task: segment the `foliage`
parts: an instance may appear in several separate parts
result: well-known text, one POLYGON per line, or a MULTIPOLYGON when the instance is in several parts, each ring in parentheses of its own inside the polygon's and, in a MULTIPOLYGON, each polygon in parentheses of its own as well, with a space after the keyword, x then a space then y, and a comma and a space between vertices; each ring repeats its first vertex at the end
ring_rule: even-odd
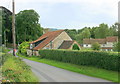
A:
MULTIPOLYGON (((91 34, 88 28, 86 27, 82 29, 81 33, 77 34, 76 37, 77 42, 82 43, 83 43, 83 39, 88 38, 90 38, 91 34)), ((80 33, 80 30, 79 31, 80 33)))
POLYGON ((36 11, 32 10, 23 10, 25 11, 20 11, 16 16, 16 28, 17 30, 16 31, 18 44, 19 43, 26 41, 35 40, 43 34, 42 30, 43 32, 43 30, 39 23, 39 19, 40 17, 36 11))
POLYGON ((21 43, 18 47, 18 52, 23 54, 26 55, 27 53, 27 48, 29 48, 29 42, 25 42, 21 43))
POLYGON ((115 43, 113 49, 114 51, 118 51, 119 49, 119 47, 118 47, 120 44, 120 42, 116 42, 118 43, 115 43))
POLYGON ((6 53, 10 51, 11 50, 5 47, 2 47, 2 53, 6 53))
POLYGON ((97 42, 96 42, 92 44, 92 49, 95 50, 100 50, 100 44, 97 42))
POLYGON ((109 25, 103 23, 98 26, 94 27, 85 27, 81 29, 76 30, 74 29, 71 30, 70 28, 70 30, 68 29, 65 30, 74 41, 75 39, 78 43, 82 44, 83 43, 83 39, 86 38, 105 38, 109 36, 118 36, 118 23, 113 24, 112 26, 107 26, 109 25))
POLYGON ((91 35, 89 29, 85 28, 82 33, 83 38, 90 38, 91 35))
POLYGON ((0 47, 0 66, 3 65, 3 64, 6 60, 7 59, 9 54, 7 54, 10 50, 4 47, 0 47))
POLYGON ((2 68, 2 77, 6 78, 1 81, 5 82, 3 81, 7 82, 6 81, 5 79, 9 80, 11 82, 37 82, 38 81, 36 77, 32 74, 32 70, 31 72, 29 65, 28 67, 23 61, 22 62, 20 58, 17 58, 9 54, 6 54, 3 58, 7 56, 6 60, 5 60, 3 65, 2 68))
POLYGON ((80 50, 79 46, 76 44, 74 44, 72 48, 74 50, 80 50))
POLYGON ((76 37, 75 36, 77 33, 76 29, 69 29, 71 30, 67 29, 65 30, 70 37, 74 40, 76 40, 76 37))
POLYGON ((39 50, 39 53, 42 58, 43 58, 59 61, 69 63, 80 65, 91 66, 105 69, 109 70, 113 70, 118 71, 118 67, 120 67, 118 63, 118 57, 119 59, 118 53, 111 53, 99 51, 100 52, 96 51, 77 51, 61 50, 39 50))
POLYGON ((12 43, 12 39, 11 41, 12 37, 12 21, 11 17, 12 13, 10 11, 2 10, 2 43, 6 42, 5 41, 5 40, 10 43, 12 43))
POLYGON ((108 31, 108 25, 103 23, 99 25, 99 26, 95 31, 95 38, 106 38, 108 31), (101 34, 101 32, 102 32, 102 33, 101 34))

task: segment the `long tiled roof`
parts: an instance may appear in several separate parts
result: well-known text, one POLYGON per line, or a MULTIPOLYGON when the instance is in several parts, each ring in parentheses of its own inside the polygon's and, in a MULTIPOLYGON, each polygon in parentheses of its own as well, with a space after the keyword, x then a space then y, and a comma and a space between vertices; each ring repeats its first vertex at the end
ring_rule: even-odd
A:
POLYGON ((65 30, 59 30, 57 31, 48 32, 44 34, 39 38, 36 40, 30 43, 32 44, 37 42, 43 40, 42 42, 32 49, 34 50, 38 50, 43 48, 44 47, 53 40, 65 30))
POLYGON ((59 48, 60 49, 69 49, 74 42, 75 41, 64 41, 59 48))
POLYGON ((111 36, 113 37, 108 37, 101 39, 83 39, 83 44, 91 44, 97 42, 100 44, 105 44, 107 42, 117 42, 118 38, 117 36, 111 36))

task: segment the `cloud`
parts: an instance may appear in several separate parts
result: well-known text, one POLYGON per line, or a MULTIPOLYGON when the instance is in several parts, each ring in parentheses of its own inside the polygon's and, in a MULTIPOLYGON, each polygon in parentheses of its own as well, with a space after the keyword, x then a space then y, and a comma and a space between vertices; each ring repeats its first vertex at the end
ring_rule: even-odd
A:
MULTIPOLYGON (((43 27, 49 27, 66 28, 79 28, 85 26, 96 26, 101 23, 104 22, 111 25, 112 24, 117 21, 118 17, 118 1, 120 0, 15 0, 16 8, 16 13, 17 13, 22 10, 29 9, 33 9, 37 11, 41 17, 40 20, 40 22, 43 27)), ((12 0, 0 0, 0 5, 4 6, 11 10, 12 4, 11 5, 12 0)))

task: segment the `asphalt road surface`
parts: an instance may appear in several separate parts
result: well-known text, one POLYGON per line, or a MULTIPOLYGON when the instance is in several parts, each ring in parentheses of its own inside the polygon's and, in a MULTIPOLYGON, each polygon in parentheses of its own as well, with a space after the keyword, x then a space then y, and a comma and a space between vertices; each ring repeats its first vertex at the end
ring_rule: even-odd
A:
POLYGON ((73 72, 59 68, 52 66, 46 64, 33 61, 27 59, 23 59, 23 61, 25 61, 27 65, 31 66, 31 69, 35 75, 39 78, 40 82, 111 82, 103 79, 102 79, 88 76, 73 72))

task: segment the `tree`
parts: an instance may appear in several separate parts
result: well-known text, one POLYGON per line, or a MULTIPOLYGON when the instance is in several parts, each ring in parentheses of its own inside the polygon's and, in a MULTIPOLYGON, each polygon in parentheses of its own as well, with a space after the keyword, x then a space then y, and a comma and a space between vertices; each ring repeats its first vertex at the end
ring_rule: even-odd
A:
POLYGON ((2 22, 1 21, 2 26, 2 30, 1 28, 2 32, 2 43, 6 44, 6 42, 12 43, 12 20, 11 15, 12 17, 12 12, 11 12, 7 9, 3 7, 2 10, 0 10, 1 13, 2 11, 1 15, 2 13, 1 17, 2 16, 1 20, 2 22))
POLYGON ((32 10, 23 10, 25 11, 20 11, 16 16, 16 29, 17 39, 18 43, 20 43, 24 41, 28 41, 37 39, 39 37, 43 34, 43 31, 41 30, 43 30, 38 22, 39 22, 39 19, 40 17, 36 11, 32 10))
POLYGON ((91 35, 89 29, 87 28, 83 30, 82 34, 83 38, 90 38, 91 35))
POLYGON ((103 23, 102 24, 101 23, 97 29, 96 27, 96 29, 94 33, 95 33, 95 38, 106 38, 108 36, 108 32, 109 28, 108 30, 108 25, 103 23))
POLYGON ((80 49, 77 44, 74 44, 72 49, 75 50, 80 50, 80 49))
POLYGON ((74 40, 76 40, 76 37, 74 37, 78 34, 77 33, 76 29, 72 29, 70 30, 66 29, 65 31, 67 32, 70 37, 74 40))
MULTIPOLYGON (((76 36, 76 41, 79 43, 83 43, 83 39, 88 38, 90 38, 91 35, 89 29, 88 28, 84 28, 84 30, 82 30, 82 32, 76 35, 75 38, 76 36)), ((78 31, 80 32, 80 30, 78 31)))
POLYGON ((27 50, 29 47, 29 42, 25 42, 21 43, 18 47, 18 52, 24 55, 27 55, 27 50))
POLYGON ((95 50, 100 50, 100 44, 97 42, 96 42, 92 44, 92 49, 95 50))

